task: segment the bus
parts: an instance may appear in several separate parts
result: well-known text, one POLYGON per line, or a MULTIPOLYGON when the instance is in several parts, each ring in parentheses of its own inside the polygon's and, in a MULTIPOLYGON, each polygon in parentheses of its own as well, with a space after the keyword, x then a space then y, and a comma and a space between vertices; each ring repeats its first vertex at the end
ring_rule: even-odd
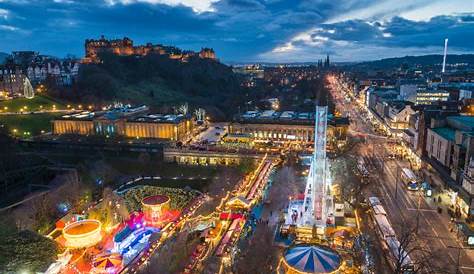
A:
POLYGON ((396 234, 389 221, 387 217, 387 213, 381 203, 378 197, 369 197, 370 215, 376 227, 376 232, 382 244, 383 249, 391 255, 392 260, 390 260, 392 268, 395 268, 395 263, 402 259, 401 265, 404 274, 410 274, 414 273, 414 269, 412 261, 407 253, 400 247, 400 243, 397 238, 396 234))
POLYGON ((408 190, 417 191, 420 189, 419 180, 412 170, 408 168, 402 168, 401 174, 401 178, 403 182, 404 182, 408 189, 408 190))

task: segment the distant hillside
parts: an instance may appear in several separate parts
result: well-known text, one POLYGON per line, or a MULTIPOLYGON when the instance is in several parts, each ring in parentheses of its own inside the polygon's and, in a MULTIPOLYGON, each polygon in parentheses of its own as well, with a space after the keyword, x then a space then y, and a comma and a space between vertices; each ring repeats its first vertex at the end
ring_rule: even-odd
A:
POLYGON ((1 52, 0 53, 0 64, 3 64, 5 60, 9 55, 9 54, 1 52))
MULTIPOLYGON (((443 59, 443 55, 424 55, 422 56, 410 56, 391 58, 387 58, 379 60, 372 61, 368 61, 349 65, 350 67, 360 69, 388 69, 395 68, 399 67, 403 65, 407 65, 411 67, 415 65, 429 66, 431 65, 435 66, 441 64, 443 59)), ((459 55, 447 55, 447 64, 462 63, 468 63, 472 68, 474 65, 474 54, 463 54, 459 55)))
POLYGON ((83 103, 97 104, 118 101, 135 104, 146 104, 162 111, 169 111, 168 107, 187 102, 192 106, 204 107, 218 117, 230 116, 234 113, 244 97, 237 76, 233 73, 231 68, 214 60, 192 57, 186 62, 171 59, 163 55, 151 54, 142 57, 130 56, 118 56, 111 54, 101 55, 102 64, 85 64, 81 66, 77 83, 75 83, 71 90, 58 90, 57 96, 83 103))

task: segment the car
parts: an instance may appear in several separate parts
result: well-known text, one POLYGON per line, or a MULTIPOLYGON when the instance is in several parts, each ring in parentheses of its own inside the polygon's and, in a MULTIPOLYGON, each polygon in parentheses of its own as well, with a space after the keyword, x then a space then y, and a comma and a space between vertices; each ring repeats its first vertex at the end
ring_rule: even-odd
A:
POLYGON ((407 185, 408 190, 414 191, 418 191, 420 188, 419 184, 416 182, 413 181, 411 182, 407 185))

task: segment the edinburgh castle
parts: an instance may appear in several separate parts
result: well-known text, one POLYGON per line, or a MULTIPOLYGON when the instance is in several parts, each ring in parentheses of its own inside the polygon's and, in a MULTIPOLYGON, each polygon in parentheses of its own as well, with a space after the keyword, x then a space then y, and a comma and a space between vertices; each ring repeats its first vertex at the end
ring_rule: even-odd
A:
POLYGON ((173 46, 165 46, 158 44, 147 43, 146 45, 133 46, 133 40, 128 38, 109 40, 102 36, 99 40, 89 39, 85 40, 85 57, 82 62, 86 63, 97 62, 99 53, 108 52, 123 56, 134 55, 139 55, 144 56, 151 53, 170 56, 169 58, 186 62, 189 58, 194 56, 205 59, 217 59, 214 50, 210 48, 202 48, 199 53, 192 51, 185 51, 173 46))

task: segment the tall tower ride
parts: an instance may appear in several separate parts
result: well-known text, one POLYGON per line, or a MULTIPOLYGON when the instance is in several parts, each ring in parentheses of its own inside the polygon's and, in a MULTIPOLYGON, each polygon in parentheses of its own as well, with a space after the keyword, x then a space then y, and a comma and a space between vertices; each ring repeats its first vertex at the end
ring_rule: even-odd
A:
POLYGON ((306 184, 303 206, 303 217, 300 221, 303 226, 311 226, 324 227, 328 224, 333 223, 333 200, 330 191, 330 181, 328 177, 329 171, 326 156, 327 124, 327 114, 328 110, 327 106, 317 106, 315 114, 314 147, 314 151, 311 162, 310 169, 306 184))
POLYGON ((448 40, 447 37, 445 40, 444 49, 443 62, 442 67, 442 71, 443 75, 445 72, 446 60, 447 54, 448 40))

